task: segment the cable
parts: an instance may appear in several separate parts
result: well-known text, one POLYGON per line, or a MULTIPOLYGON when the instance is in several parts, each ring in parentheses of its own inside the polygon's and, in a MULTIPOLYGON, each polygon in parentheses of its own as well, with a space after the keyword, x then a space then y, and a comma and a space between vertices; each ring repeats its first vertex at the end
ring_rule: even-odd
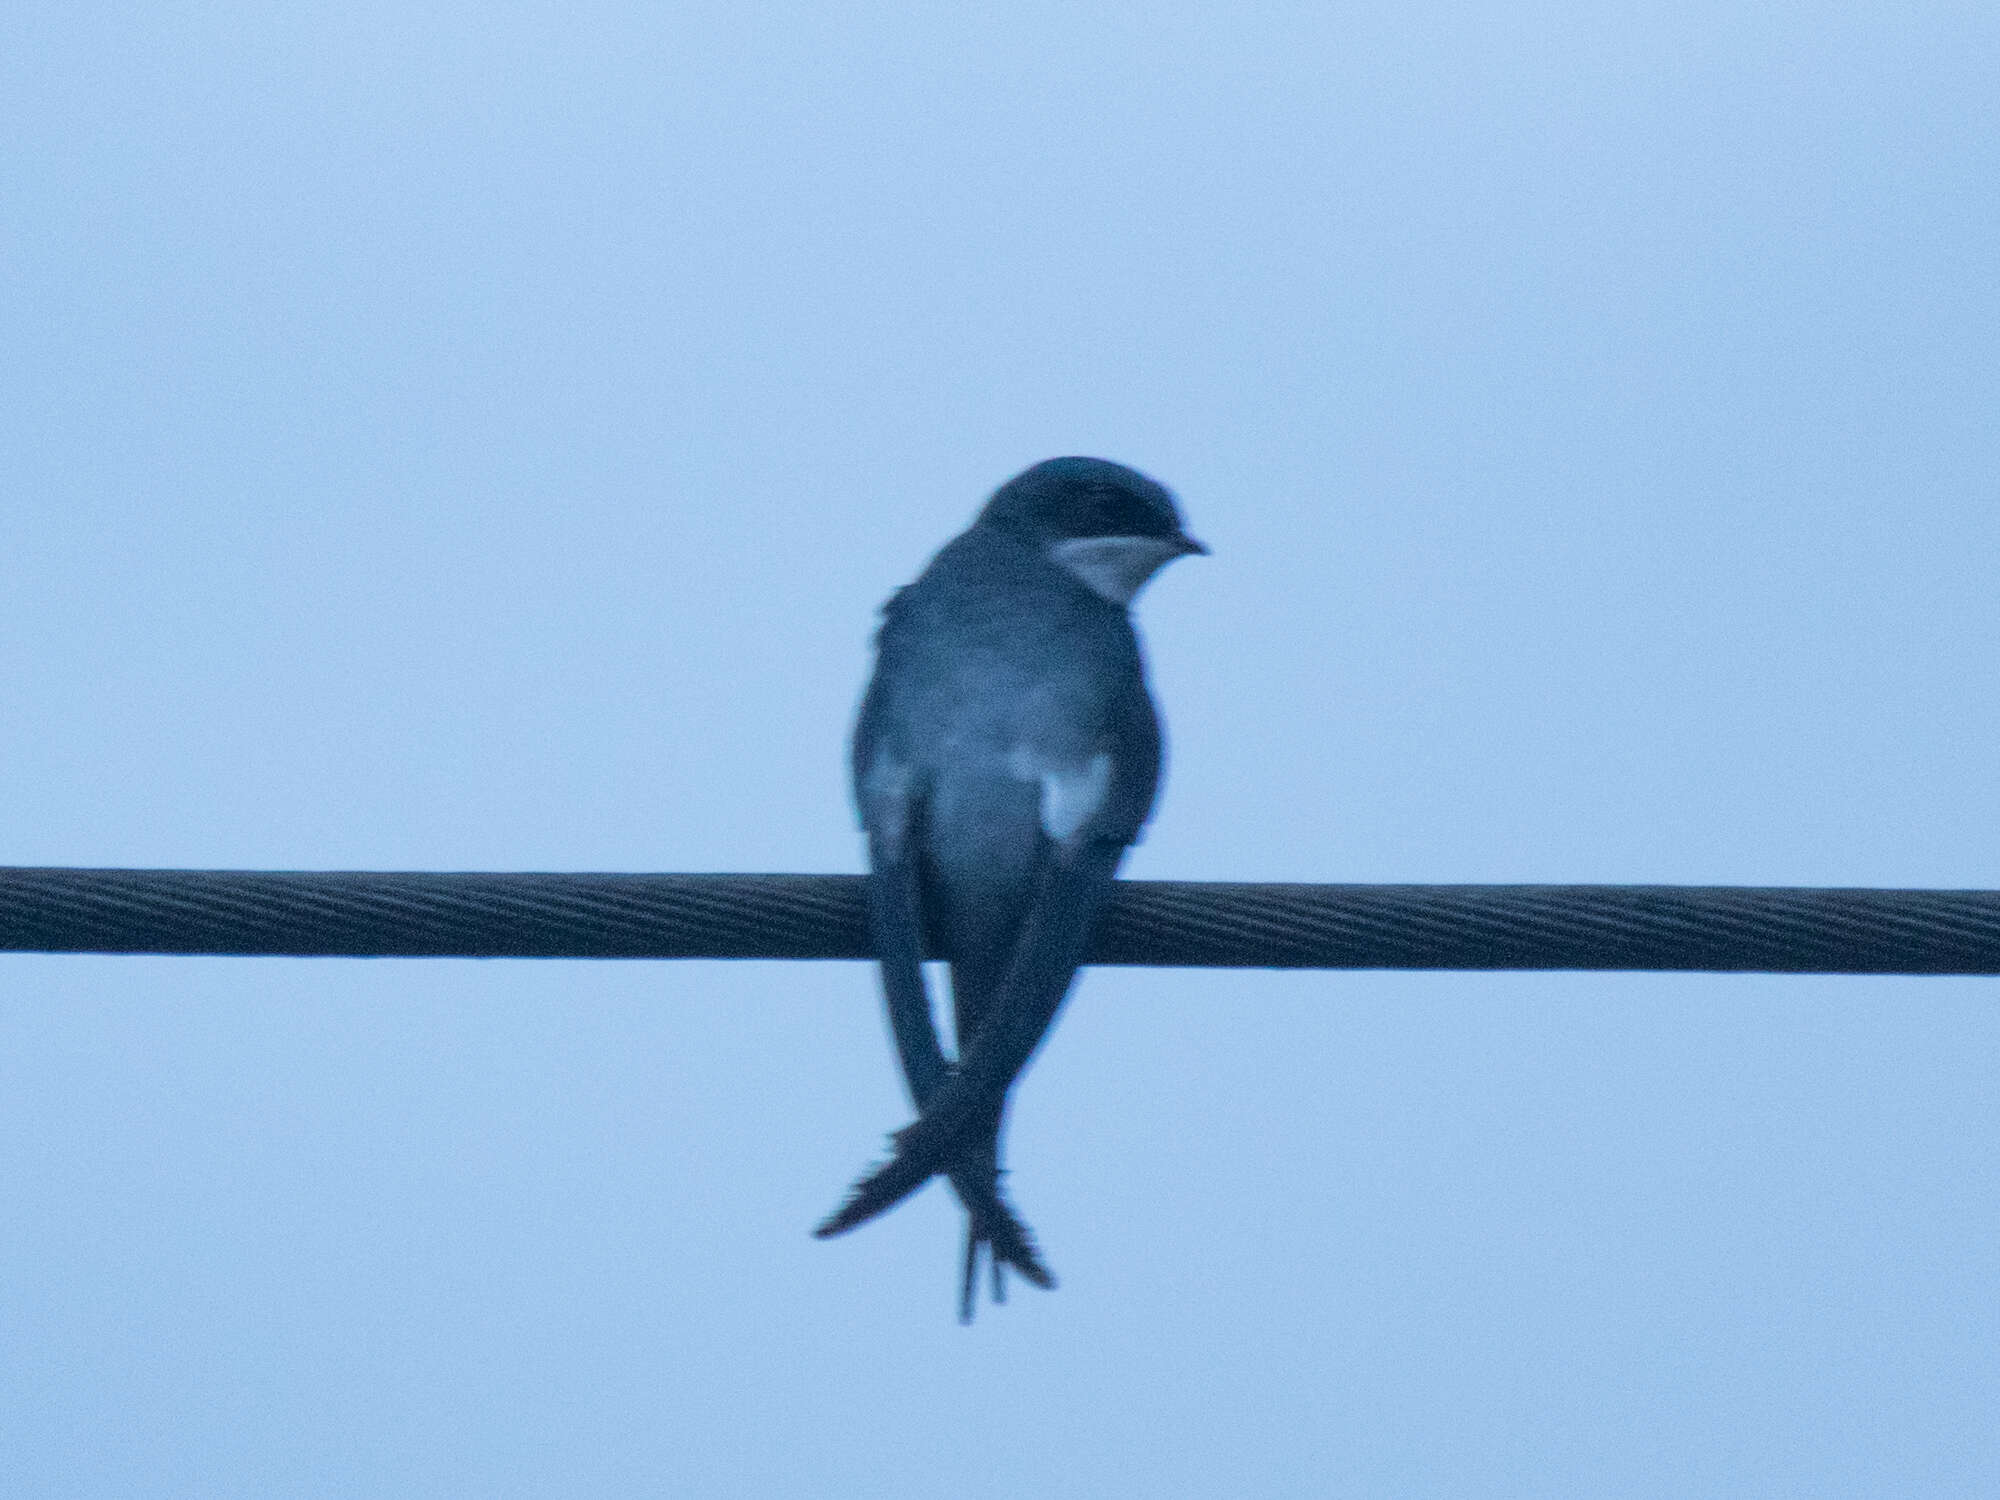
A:
MULTIPOLYGON (((1796 973, 2000 974, 2000 891, 1661 886, 1459 885, 1334 885, 1135 881, 1117 884, 1090 961, 1113 965, 1301 968, 1746 971, 1796 973)), ((0 868, 0 951, 251 956, 859 959, 870 958, 861 875, 270 872, 0 868)))

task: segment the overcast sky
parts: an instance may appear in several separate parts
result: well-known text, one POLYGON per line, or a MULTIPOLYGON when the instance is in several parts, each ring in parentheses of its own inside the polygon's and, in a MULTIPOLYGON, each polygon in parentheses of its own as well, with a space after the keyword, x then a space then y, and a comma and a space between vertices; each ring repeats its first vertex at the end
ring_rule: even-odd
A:
MULTIPOLYGON (((2000 886, 1995 564, 2000 522, 2000 14, 1986 4, 740 5, 16 4, 0 38, 0 863, 260 868, 848 871, 861 867, 842 760, 876 609, 1013 472, 1051 453, 1101 453, 1169 483, 1214 557, 1175 565, 1139 606, 1171 748, 1161 810, 1127 872, 1145 877, 2000 886)), ((939 1187, 837 1243, 808 1237, 906 1109, 865 965, 8 958, 0 959, 0 1472, 18 1495, 1988 1495, 2000 1490, 2000 990, 1982 980, 1093 971, 1016 1096, 1010 1186, 1063 1282, 955 1325, 957 1208, 939 1187)))

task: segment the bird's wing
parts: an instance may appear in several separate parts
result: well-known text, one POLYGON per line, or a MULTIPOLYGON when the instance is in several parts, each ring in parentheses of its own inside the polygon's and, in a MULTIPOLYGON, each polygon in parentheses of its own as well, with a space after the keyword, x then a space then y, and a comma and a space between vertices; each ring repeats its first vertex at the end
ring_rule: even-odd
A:
POLYGON ((922 971, 923 927, 917 854, 924 808, 911 769, 885 748, 877 746, 857 777, 871 868, 869 887, 871 930, 879 960, 888 1018, 912 1101, 921 1110, 942 1083, 948 1070, 939 1042, 922 971))

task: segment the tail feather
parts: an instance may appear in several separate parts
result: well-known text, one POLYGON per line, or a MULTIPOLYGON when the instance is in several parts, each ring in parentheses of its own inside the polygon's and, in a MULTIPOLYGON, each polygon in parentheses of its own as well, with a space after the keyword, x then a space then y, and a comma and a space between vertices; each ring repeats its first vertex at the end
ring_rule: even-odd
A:
POLYGON ((1045 1289, 1052 1289, 1056 1284, 1054 1278, 1039 1261, 1024 1261, 1009 1258, 991 1236, 984 1235, 969 1215, 965 1228, 959 1318, 960 1324, 971 1325, 976 1311, 980 1246, 987 1246, 991 1271, 991 1298, 996 1305, 1006 1303, 1005 1268, 1011 1264, 1030 1282, 1045 1289))
POLYGON ((1025 1227, 1003 1204, 995 1200, 1000 1212, 1006 1216, 1003 1224, 968 1211, 964 1240, 959 1321, 969 1325, 974 1319, 980 1246, 987 1247, 991 1269, 991 1296, 996 1305, 1006 1302, 1005 1270, 1010 1266, 1029 1283, 1046 1290, 1055 1288, 1057 1280, 1042 1261, 1025 1227))
POLYGON ((967 1214, 960 1305, 960 1322, 971 1323, 974 1311, 980 1246, 986 1246, 990 1259, 992 1296, 995 1303, 1005 1302, 1005 1269, 1011 1267, 1032 1285, 1052 1290, 1056 1280, 1043 1261, 1029 1230, 1000 1192, 996 1139, 990 1139, 968 1159, 954 1164, 950 1177, 967 1214))
MULTIPOLYGON (((959 1320, 962 1325, 969 1325, 974 1321, 979 1248, 982 1242, 972 1221, 969 1216, 965 1227, 959 1320)), ((999 1263, 996 1257, 994 1264, 997 1277, 999 1263)))

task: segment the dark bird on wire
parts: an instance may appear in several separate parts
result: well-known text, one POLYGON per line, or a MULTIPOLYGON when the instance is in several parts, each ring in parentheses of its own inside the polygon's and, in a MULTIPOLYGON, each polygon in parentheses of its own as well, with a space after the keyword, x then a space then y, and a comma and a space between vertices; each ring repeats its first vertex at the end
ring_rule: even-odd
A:
POLYGON ((1099 458, 1063 457, 1037 464, 998 489, 974 521, 884 606, 875 672, 859 712, 852 745, 853 786, 869 848, 871 922, 891 1029, 918 1119, 895 1135, 893 1157, 866 1176, 815 1233, 830 1238, 883 1213, 938 1173, 947 1175, 967 1214, 959 1317, 971 1321, 982 1245, 991 1257, 993 1299, 1004 1300, 1004 1266, 1043 1288, 1055 1282, 1000 1188, 999 1138, 1010 1088, 1049 1029, 1070 987, 1118 865, 1152 810, 1160 772, 1161 735, 1128 605, 1167 561, 1208 550, 1186 533, 1171 493, 1139 472, 1099 458), (943 1057, 921 968, 927 934, 950 964, 957 1060, 943 1057))

